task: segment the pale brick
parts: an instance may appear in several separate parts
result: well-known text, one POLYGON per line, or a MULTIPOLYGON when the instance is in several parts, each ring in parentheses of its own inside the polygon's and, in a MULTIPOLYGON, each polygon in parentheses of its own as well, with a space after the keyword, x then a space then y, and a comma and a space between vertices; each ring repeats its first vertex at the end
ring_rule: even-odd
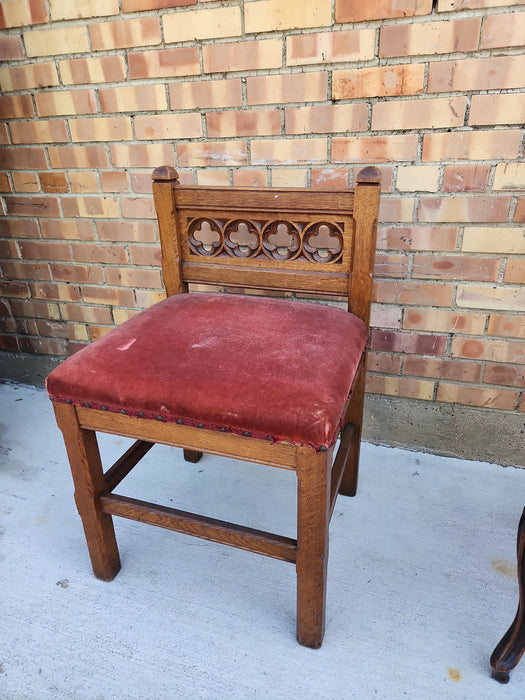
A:
POLYGON ((445 165, 444 170, 442 189, 445 192, 471 191, 484 192, 487 188, 487 183, 490 170, 490 165, 468 164, 456 164, 452 165, 445 165))
POLYGON ((175 139, 190 138, 200 138, 202 135, 202 127, 200 114, 196 113, 187 113, 183 114, 152 115, 144 116, 138 116, 134 119, 136 138, 142 140, 175 139))
MULTIPOLYGON (((17 192, 29 192, 36 193, 40 191, 39 181, 36 173, 11 172, 11 174, 14 190, 17 192)), ((1 190, 10 193, 11 189, 8 185, 8 179, 6 173, 6 183, 1 190)))
POLYGON ((48 147, 48 153, 52 168, 109 168, 109 161, 105 146, 71 146, 48 147))
POLYGON ((59 338, 63 338, 82 341, 87 341, 88 339, 87 329, 85 325, 70 323, 59 321, 38 321, 38 333, 44 337, 59 338))
POLYGON ((327 100, 327 72, 310 72, 308 73, 261 76, 252 76, 247 78, 247 100, 249 105, 262 104, 287 103, 327 100))
POLYGON ((456 337, 452 339, 451 352, 452 357, 461 357, 497 362, 525 364, 525 343, 519 341, 488 339, 465 339, 460 337, 456 337))
POLYGON ((113 166, 118 168, 141 167, 147 167, 156 168, 159 164, 175 165, 173 146, 165 144, 156 144, 122 145, 116 144, 110 146, 111 158, 113 166))
POLYGON ((475 51, 478 47, 481 22, 481 17, 432 22, 422 22, 381 27, 380 36, 379 57, 426 55, 475 51))
POLYGON ((349 185, 349 170, 345 168, 311 168, 311 187, 319 189, 346 189, 349 185))
POLYGON ((22 118, 34 116, 34 111, 31 96, 29 95, 18 95, 16 96, 0 96, 0 119, 18 118, 22 118))
POLYGON ((394 255, 395 254, 376 253, 375 259, 374 274, 376 278, 383 277, 404 278, 408 277, 409 265, 409 260, 408 256, 400 254, 394 255))
POLYGON ((123 87, 111 88, 100 88, 99 95, 102 113, 146 111, 161 111, 167 109, 167 104, 165 86, 161 84, 155 85, 132 85, 123 87))
POLYGON ((41 93, 36 94, 35 97, 38 115, 41 117, 49 116, 77 114, 95 114, 97 111, 97 107, 95 91, 91 90, 79 90, 41 93))
POLYGON ((375 393, 393 396, 397 396, 432 401, 434 390, 434 382, 408 378, 391 377, 379 375, 367 375, 366 391, 369 393, 375 393))
POLYGON ((0 88, 5 92, 55 86, 59 84, 58 75, 54 62, 45 62, 43 63, 31 64, 22 66, 4 67, 0 68, 0 88))
POLYGON ((285 134, 305 134, 354 132, 365 131, 368 125, 368 107, 364 104, 346 104, 342 105, 322 105, 307 107, 285 108, 285 134))
POLYGON ((128 117, 106 117, 102 118, 85 118, 69 119, 68 121, 72 142, 103 141, 115 141, 130 140, 133 138, 131 126, 131 119, 128 117))
POLYGON ((510 197, 496 197, 462 196, 458 195, 446 197, 421 197, 418 211, 418 221, 439 222, 502 222, 507 220, 510 202, 510 197))
POLYGON ((104 274, 102 266, 98 265, 67 264, 53 263, 50 265, 54 281, 73 282, 83 284, 89 283, 92 284, 104 284, 104 274))
POLYGON ((216 169, 210 170, 207 169, 203 170, 199 170, 197 174, 197 184, 207 186, 229 186, 230 182, 229 171, 216 169))
POLYGON ((486 321, 486 315, 481 313, 464 313, 446 310, 447 309, 419 309, 411 308, 405 310, 403 320, 403 328, 409 330, 431 331, 445 333, 460 333, 466 335, 483 335, 486 321))
POLYGON ((73 197, 63 198, 62 205, 64 216, 71 218, 75 217, 88 218, 117 218, 120 216, 118 204, 118 200, 113 197, 73 197))
POLYGON ((49 0, 50 4, 51 20, 62 20, 94 17, 115 15, 119 15, 119 7, 118 0, 49 0))
POLYGON ((23 33, 23 39, 28 57, 49 56, 88 52, 90 50, 88 37, 87 28, 83 26, 70 26, 65 32, 62 28, 39 30, 23 33))
POLYGON ((439 184, 440 171, 439 166, 400 166, 397 171, 396 184, 397 190, 404 192, 414 192, 419 191, 434 192, 438 190, 439 184))
POLYGON ((383 197, 380 202, 378 221, 382 223, 391 222, 395 223, 402 222, 411 222, 413 218, 415 198, 406 197, 383 197))
POLYGON ((131 79, 139 78, 166 77, 197 75, 201 72, 197 47, 182 47, 169 49, 132 52, 128 54, 129 75, 131 79))
POLYGON ((432 62, 429 67, 428 92, 444 92, 482 90, 498 90, 523 87, 524 83, 525 63, 525 55, 517 55, 515 56, 492 56, 488 58, 468 58, 454 61, 432 62))
POLYGON ((502 389, 481 388, 439 382, 437 393, 436 397, 438 401, 461 404, 486 408, 494 408, 512 410, 516 408, 519 396, 519 392, 502 389))
POLYGON ((378 97, 411 95, 423 92, 425 68, 423 64, 408 64, 395 66, 363 67, 355 69, 339 70, 333 71, 332 90, 332 99, 349 99, 365 97, 378 97))
POLYGON ((408 135, 365 136, 359 137, 336 137, 332 139, 332 161, 336 163, 357 162, 355 161, 370 162, 412 161, 417 157, 418 143, 417 133, 408 135))
MULTIPOLYGON (((112 192, 118 193, 129 192, 129 186, 126 172, 113 172, 100 172, 101 191, 109 193, 112 192)), ((148 173, 150 177, 150 181, 152 176, 148 173)))
POLYGON ((460 255, 451 256, 433 255, 416 255, 413 262, 412 273, 412 278, 464 280, 469 281, 497 281, 501 262, 498 258, 467 257, 460 255))
POLYGON ((265 140, 263 141, 253 140, 251 144, 251 161, 253 165, 268 164, 292 164, 326 162, 327 158, 327 140, 323 138, 311 138, 313 139, 275 140, 265 140))
POLYGON ((480 253, 509 254, 525 254, 525 229, 521 227, 504 228, 496 227, 470 227, 466 226, 463 234, 462 251, 480 253))
POLYGON ((438 0, 438 6, 437 8, 439 12, 446 12, 470 9, 479 9, 489 7, 502 7, 520 5, 525 4, 525 0, 438 0))
POLYGON ((472 99, 469 121, 469 125, 494 125, 498 124, 505 125, 525 123, 525 93, 513 93, 496 95, 492 94, 486 95, 474 95, 472 99))
POLYGON ((97 178, 94 172, 71 171, 69 174, 69 179, 71 187, 71 192, 76 193, 99 193, 99 188, 97 178))
POLYGON ((137 12, 158 9, 164 9, 197 4, 197 0, 122 0, 122 12, 137 12))
POLYGON ((464 308, 484 309, 493 310, 518 311, 525 312, 525 287, 519 287, 458 285, 457 298, 457 306, 464 308))
POLYGON ((95 238, 95 234, 92 222, 88 221, 68 220, 63 219, 59 221, 42 219, 40 222, 43 238, 73 240, 90 240, 95 238))
POLYGON ((168 43, 200 40, 205 39, 215 39, 242 35, 240 7, 235 6, 208 9, 198 9, 163 15, 164 41, 168 43))
MULTIPOLYGON (((70 245, 75 262, 96 263, 121 264, 128 264, 128 255, 125 246, 96 243, 74 243, 70 245)), ((85 301, 91 301, 86 298, 85 287, 83 287, 82 292, 85 301)))
POLYGON ((152 197, 122 197, 120 201, 121 205, 122 216, 125 218, 140 219, 155 219, 156 216, 153 199, 152 197))
POLYGON ((489 317, 489 323, 487 331, 488 335, 518 338, 525 338, 525 315, 521 314, 517 315, 511 315, 491 314, 489 317))
POLYGON ((430 129, 442 128, 463 126, 466 104, 466 97, 450 97, 450 98, 403 100, 396 101, 392 100, 376 102, 372 110, 372 130, 397 130, 430 129))
POLYGON ((45 0, 11 0, 2 2, 0 9, 0 29, 40 24, 48 22, 48 17, 45 5, 45 0))
MULTIPOLYGON (((489 15, 485 17, 482 34, 481 49, 486 49, 519 46, 523 46, 525 33, 525 12, 512 12, 510 13, 489 15)), ((521 4, 525 4, 524 0, 521 4)))
POLYGON ((432 11, 432 0, 382 0, 376 0, 373 2, 363 2, 363 0, 336 0, 335 11, 335 16, 336 22, 358 22, 401 17, 407 17, 430 14, 432 11))
POLYGON ((240 78, 235 79, 183 82, 169 84, 170 103, 171 109, 192 109, 238 107, 242 106, 242 87, 240 78))
POLYGON ((225 72, 233 70, 243 71, 261 69, 278 68, 282 66, 282 46, 279 38, 255 41, 246 41, 231 43, 207 44, 202 47, 204 73, 225 72))
POLYGON ((128 241, 132 242, 137 241, 150 243, 156 241, 156 228, 152 222, 141 221, 137 222, 109 221, 98 221, 96 225, 99 239, 105 241, 128 241))
POLYGON ((303 0, 299 3, 293 2, 283 2, 279 0, 259 0, 245 4, 244 8, 245 18, 245 33, 250 33, 330 26, 332 22, 331 17, 331 0, 303 0))
POLYGON ((493 184, 493 190, 520 190, 525 189, 525 163, 500 163, 496 165, 495 174, 493 184))
POLYGON ((207 135, 211 138, 228 138, 238 136, 247 136, 280 135, 280 114, 279 110, 273 109, 264 109, 262 110, 249 110, 235 111, 211 112, 206 115, 207 135))
POLYGON ((111 267, 106 269, 106 277, 108 284, 116 286, 148 288, 162 288, 160 272, 156 270, 133 268, 121 268, 111 267))
POLYGON ((13 144, 38 143, 68 142, 69 138, 67 132, 65 120, 57 120, 23 121, 10 123, 10 129, 13 144))
POLYGON ((512 159, 518 156, 521 137, 519 129, 507 130, 472 131, 463 131, 448 133, 432 133, 423 135, 423 142, 422 161, 429 161, 442 162, 448 160, 491 160, 512 159))
POLYGON ((308 170, 304 168, 278 168, 276 169, 272 169, 271 174, 271 183, 273 187, 305 187, 307 183, 308 170))
POLYGON ((525 284, 525 258, 518 259, 509 259, 507 262, 504 277, 504 282, 511 284, 525 284))
POLYGON ((91 307, 84 304, 67 304, 63 303, 59 305, 60 307, 60 313, 63 320, 90 323, 111 324, 111 314, 109 308, 97 307, 91 307))
POLYGON ((64 85, 115 82, 120 82, 126 80, 126 71, 125 60, 123 56, 103 56, 94 58, 82 58, 59 61, 59 65, 62 81, 64 85))
POLYGON ((452 284, 440 283, 428 283, 408 281, 378 280, 373 283, 372 299, 374 302, 401 305, 415 306, 450 307, 452 302, 454 289, 452 284))
POLYGON ((181 143, 177 144, 178 164, 182 167, 238 166, 248 164, 248 155, 246 142, 242 141, 222 141, 220 142, 207 142, 181 143))
POLYGON ((93 24, 89 28, 91 39, 92 50, 106 50, 122 48, 155 45, 161 43, 160 25, 158 17, 142 17, 135 19, 109 21, 93 24))
POLYGON ((372 60, 375 55, 375 45, 376 29, 360 29, 303 34, 294 34, 286 38, 286 65, 304 65, 316 63, 334 63, 346 61, 363 61, 372 60))

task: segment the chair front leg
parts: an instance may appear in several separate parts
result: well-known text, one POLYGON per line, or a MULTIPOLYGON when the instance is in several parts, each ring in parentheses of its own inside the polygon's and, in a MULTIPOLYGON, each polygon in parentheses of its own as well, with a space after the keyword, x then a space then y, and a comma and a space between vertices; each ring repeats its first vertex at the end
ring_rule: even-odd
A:
POLYGON ((332 451, 316 453, 313 449, 300 446, 297 450, 297 468, 298 490, 297 557, 296 563, 297 579, 297 638, 300 644, 313 648, 319 648, 322 643, 325 625, 326 603, 326 584, 328 552, 330 509, 330 490, 332 451))
POLYGON ((102 512, 98 500, 100 495, 106 487, 95 431, 83 430, 79 425, 75 407, 67 404, 54 403, 55 416, 59 427, 63 434, 75 488, 75 499, 78 512, 81 517, 94 574, 97 578, 107 581, 112 580, 120 570, 121 564, 111 515, 102 512))
POLYGON ((355 380, 351 398, 346 411, 345 418, 345 425, 349 424, 354 424, 354 431, 350 448, 350 452, 339 490, 342 495, 351 496, 355 496, 357 490, 359 462, 363 416, 366 374, 365 367, 366 357, 361 366, 355 380))

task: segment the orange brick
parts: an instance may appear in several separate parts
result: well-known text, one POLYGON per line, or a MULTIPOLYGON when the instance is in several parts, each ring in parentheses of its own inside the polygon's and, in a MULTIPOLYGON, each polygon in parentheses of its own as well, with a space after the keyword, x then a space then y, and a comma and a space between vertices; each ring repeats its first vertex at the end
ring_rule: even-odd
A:
POLYGON ((306 187, 307 185, 308 170, 304 168, 272 168, 271 173, 271 187, 306 187))
POLYGON ((511 254, 521 254, 525 253, 525 238, 524 231, 518 227, 507 228, 491 227, 472 227, 466 226, 464 230, 462 246, 462 250, 468 252, 477 252, 511 254))
POLYGON ((7 130, 7 125, 4 123, 0 123, 0 145, 8 145, 9 143, 9 136, 7 130))
POLYGON ((481 371, 482 367, 481 363, 462 361, 419 357, 411 355, 407 355, 404 360, 403 367, 403 374, 424 377, 430 377, 438 379, 445 379, 454 381, 471 382, 478 383, 481 378, 481 371))
MULTIPOLYGON (((12 190, 8 175, 7 173, 0 173, 0 191, 3 192, 11 192, 12 190)), ((15 184, 15 190, 17 189, 15 184)))
POLYGON ((438 388, 436 397, 438 401, 488 408, 494 408, 512 410, 516 408, 519 396, 519 392, 502 389, 479 388, 467 386, 459 384, 451 384, 440 382, 438 388))
POLYGON ((391 197, 389 198, 383 197, 380 203, 379 214, 378 221, 382 223, 391 222, 395 223, 402 222, 411 222, 413 217, 415 198, 406 197, 391 197))
POLYGON ((491 364, 487 364, 483 381, 486 383, 492 384, 525 387, 525 369, 515 365, 491 364))
POLYGON ((99 217, 108 218, 119 218, 118 200, 113 197, 69 197, 62 200, 62 205, 65 217, 99 218, 99 217))
POLYGON ((152 197, 128 197, 124 198, 121 198, 122 217, 128 218, 141 219, 139 218, 155 219, 156 216, 152 197))
POLYGON ((379 57, 386 57, 422 55, 474 51, 478 49, 481 21, 480 17, 433 22, 425 22, 388 26, 383 26, 380 31, 379 57))
POLYGON ((118 0, 50 0, 51 20, 62 20, 115 15, 119 15, 119 7, 118 0))
POLYGON ((136 145, 116 144, 110 146, 111 158, 113 166, 119 168, 141 167, 143 168, 148 167, 155 168, 160 163, 168 165, 175 165, 173 146, 166 144, 142 144, 136 145))
POLYGON ((525 197, 520 197, 518 199, 515 211, 514 220, 516 222, 525 222, 525 197))
POLYGON ((267 186, 267 171, 264 169, 242 168, 233 169, 233 182, 234 186, 239 186, 258 187, 267 186))
POLYGON ((34 111, 31 96, 29 95, 20 95, 16 96, 0 96, 0 119, 21 118, 31 117, 34 116, 34 111))
POLYGON ((231 71, 233 67, 237 70, 245 71, 250 70, 278 68, 282 66, 282 47, 280 39, 268 39, 264 40, 246 41, 232 43, 210 44, 202 46, 204 73, 210 73, 231 71))
POLYGON ((247 110, 215 112, 211 112, 206 115, 207 135, 211 138, 226 138, 238 136, 280 135, 280 114, 279 110, 273 109, 265 109, 263 110, 247 110))
POLYGON ((341 163, 361 161, 368 162, 413 161, 417 157, 418 143, 417 133, 407 135, 377 136, 348 137, 336 137, 332 139, 332 162, 341 163))
POLYGON ((409 258, 405 255, 397 255, 381 253, 377 253, 375 258, 374 277, 389 277, 402 278, 408 276, 409 264, 409 258))
POLYGON ((21 257, 20 252, 22 249, 20 243, 20 248, 14 240, 8 240, 4 241, 0 240, 0 258, 13 259, 18 259, 21 257))
POLYGON ((31 219, 11 219, 4 217, 0 219, 0 236, 8 238, 9 237, 17 239, 20 238, 39 238, 39 233, 36 221, 31 219))
POLYGON ((57 147, 49 147, 48 152, 52 168, 87 168, 91 169, 106 168, 110 167, 105 146, 59 146, 57 147))
POLYGON ((331 26, 331 0, 304 0, 300 3, 284 3, 279 0, 258 0, 244 5, 245 25, 245 33, 251 33, 326 26, 331 26))
POLYGON ((47 169, 47 164, 45 156, 45 152, 43 148, 18 148, 4 148, 0 149, 0 159, 3 169, 8 170, 29 170, 33 169, 40 170, 47 169))
POLYGON ((51 319, 59 319, 58 305, 54 303, 47 303, 40 301, 30 301, 26 300, 22 301, 14 300, 11 303, 12 311, 15 316, 44 318, 51 319))
POLYGON ((36 88, 55 86, 59 84, 58 74, 54 62, 45 62, 42 63, 0 68, 0 88, 5 92, 24 90, 36 88))
POLYGON ((47 217, 59 217, 61 216, 57 198, 53 197, 33 197, 11 196, 6 196, 5 199, 8 214, 11 216, 33 216, 43 214, 47 217))
POLYGON ((19 144, 65 142, 69 141, 65 120, 40 120, 38 121, 29 121, 11 122, 10 127, 13 144, 19 144))
POLYGON ((109 308, 97 307, 91 307, 84 304, 64 304, 60 304, 60 311, 62 319, 67 321, 71 321, 100 324, 111 324, 111 314, 109 308))
POLYGON ((372 130, 388 130, 427 129, 463 126, 466 104, 466 97, 449 97, 449 98, 407 100, 398 101, 378 102, 372 108, 372 130))
POLYGON ((50 193, 64 193, 68 191, 69 187, 66 178, 65 173, 55 172, 51 172, 49 173, 39 173, 40 181, 43 192, 50 193))
POLYGON ((163 15, 164 39, 166 43, 201 40, 206 39, 215 39, 242 35, 240 7, 233 6, 231 7, 222 7, 211 9, 196 9, 184 12, 163 15))
POLYGON ((108 334, 114 328, 110 327, 98 326, 89 325, 89 334, 92 342, 108 334))
POLYGON ((106 279, 108 284, 115 286, 150 288, 162 288, 160 270, 109 267, 106 271, 106 279))
POLYGON ((286 134, 305 134, 354 132, 366 130, 368 125, 368 109, 366 104, 346 104, 342 105, 330 105, 290 108, 285 109, 286 134))
POLYGON ((21 37, 13 35, 5 35, 0 38, 0 61, 9 61, 24 58, 24 54, 21 37))
POLYGON ((95 172, 81 172, 73 171, 69 173, 69 178, 71 185, 71 191, 74 193, 95 193, 100 192, 95 172))
POLYGON ((294 34, 286 38, 286 65, 303 65, 315 63, 333 63, 347 61, 361 61, 372 60, 375 55, 375 43, 376 29, 358 29, 334 32, 327 32, 304 34, 294 34))
POLYGON ((525 284, 525 258, 519 259, 509 259, 507 262, 504 277, 504 282, 511 284, 525 284))
POLYGON ((99 94, 102 113, 121 112, 152 111, 167 110, 167 104, 165 86, 159 84, 157 85, 136 85, 114 88, 103 88, 99 90, 99 94))
POLYGON ((106 117, 102 118, 85 118, 69 119, 68 121, 72 142, 103 141, 117 141, 130 140, 133 138, 131 125, 131 119, 128 117, 106 117))
POLYGON ((45 0, 17 0, 9 2, 3 2, 0 11, 0 29, 22 26, 40 24, 48 22, 48 18, 45 6, 45 0))
POLYGON ((95 286, 82 286, 82 293, 83 301, 89 304, 100 304, 116 306, 135 307, 135 300, 133 291, 128 289, 114 288, 95 286))
POLYGON ((88 221, 75 221, 69 220, 49 221, 44 219, 40 221, 43 238, 75 240, 83 240, 94 239, 95 235, 92 222, 88 221))
POLYGON ((66 85, 75 84, 104 83, 109 82, 120 82, 126 80, 126 71, 125 60, 123 56, 103 56, 94 58, 82 58, 59 61, 59 65, 62 82, 66 85))
POLYGON ((453 297, 453 285, 449 285, 442 283, 401 282, 386 280, 378 280, 374 282, 372 297, 374 302, 383 303, 392 303, 398 305, 408 305, 419 306, 423 305, 434 306, 450 307, 453 297))
POLYGON ((8 279, 19 280, 51 280, 50 266, 46 263, 34 263, 10 261, 2 262, 3 273, 8 279))
MULTIPOLYGON (((9 280, 0 281, 0 296, 5 297, 25 298, 26 299, 31 297, 29 285, 27 282, 17 282, 9 280)), ((6 305, 5 298, 0 305, 0 317, 5 313, 6 305)))
POLYGON ((258 104, 288 103, 327 100, 327 72, 311 72, 309 73, 259 76, 247 77, 247 100, 249 105, 258 104))
POLYGON ((424 74, 424 64, 419 64, 364 68, 333 71, 332 94, 333 99, 350 99, 375 96, 391 96, 417 94, 423 92, 424 74))
POLYGON ((403 192, 410 192, 421 191, 434 192, 438 190, 439 184, 440 171, 439 166, 400 166, 397 171, 396 185, 396 189, 403 192))
POLYGON ((73 282, 81 284, 100 284, 104 283, 104 277, 103 268, 99 265, 67 265, 56 263, 51 263, 51 270, 54 281, 73 282))
POLYGON ((346 189, 349 185, 349 173, 348 169, 334 168, 311 168, 311 187, 319 189, 346 189))
POLYGON ((510 197, 495 197, 459 196, 451 197, 421 197, 418 211, 419 221, 440 222, 502 222, 507 220, 510 202, 510 197))
POLYGON ((191 109, 237 107, 242 106, 242 88, 240 78, 235 79, 204 81, 181 82, 169 84, 170 104, 172 109, 191 109))
POLYGON ((525 338, 525 317, 523 314, 517 315, 512 315, 490 314, 487 335, 520 338, 525 338))
POLYGON ((170 8, 184 6, 193 5, 197 3, 197 0, 122 0, 122 12, 136 12, 149 10, 170 8))
POLYGON ((390 353, 379 353, 370 351, 367 356, 367 372, 379 372, 387 374, 399 374, 401 365, 401 356, 390 353))
POLYGON ((128 54, 129 78, 169 77, 178 76, 197 75, 201 72, 197 47, 183 47, 177 48, 139 52, 132 52, 128 54))
POLYGON ((88 340, 87 330, 85 325, 79 324, 74 324, 61 321, 38 321, 38 332, 40 336, 55 338, 62 338, 81 341, 88 340))
POLYGON ((438 0, 438 6, 437 8, 439 12, 444 12, 468 9, 478 9, 488 7, 521 5, 524 4, 524 0, 438 0))
POLYGON ((484 309, 500 311, 525 311, 525 288, 521 287, 512 287, 492 286, 458 285, 457 296, 457 306, 464 308, 484 309))
POLYGON ((193 112, 192 113, 159 115, 137 116, 134 120, 136 137, 139 140, 180 139, 185 138, 198 138, 202 136, 202 127, 200 114, 193 112))
POLYGON ((525 101, 523 93, 511 93, 513 94, 487 95, 473 95, 469 120, 470 125, 509 124, 523 124, 525 121, 525 101))
POLYGON ((129 320, 135 316, 141 311, 135 310, 115 308, 113 310, 113 319, 115 324, 119 325, 129 320))
POLYGON ((501 261, 495 258, 466 257, 461 255, 449 256, 415 255, 413 263, 412 278, 443 279, 468 280, 475 281, 497 281, 500 267, 501 261))
POLYGON ((41 117, 71 114, 96 114, 97 108, 95 90, 80 90, 42 93, 37 93, 35 97, 38 115, 41 117))
POLYGON ((153 223, 144 221, 136 222, 110 221, 100 221, 96 223, 99 239, 103 241, 114 241, 145 242, 150 243, 156 241, 156 228, 153 223))
POLYGON ((496 160, 517 158, 519 151, 519 147, 521 136, 519 129, 508 129, 510 130, 468 131, 462 131, 458 132, 425 134, 423 138, 423 145, 422 160, 440 162, 448 160, 496 160))
MULTIPOLYGON (((11 176, 12 178, 14 190, 17 192, 31 192, 35 193, 40 191, 39 181, 36 173, 28 172, 29 173, 19 172, 12 172, 11 176)), ((11 190, 7 177, 5 173, 6 181, 3 187, 3 191, 10 192, 11 190)))
POLYGON ((420 15, 426 15, 432 13, 432 0, 398 0, 393 2, 392 0, 377 0, 371 3, 360 0, 336 0, 335 13, 336 22, 357 22, 400 17, 408 17, 420 15))
MULTIPOLYGON (((97 243, 72 243, 71 246, 73 257, 76 262, 91 263, 122 264, 128 263, 128 256, 126 248, 122 245, 97 243)), ((84 300, 86 300, 83 289, 84 300)))
POLYGON ((23 38, 27 56, 29 57, 52 56, 68 54, 82 53, 90 51, 87 29, 85 26, 69 26, 67 30, 59 29, 48 29, 32 31, 23 33, 23 38))
POLYGON ((490 168, 488 165, 470 164, 463 165, 457 164, 445 166, 442 187, 443 192, 452 192, 467 191, 484 192, 487 188, 487 184, 490 168))
POLYGON ((434 382, 409 378, 389 377, 381 375, 371 375, 367 376, 366 391, 372 393, 413 398, 431 401, 433 399, 434 387, 434 382))
POLYGON ((102 192, 111 192, 120 193, 129 191, 129 186, 126 172, 113 172, 101 172, 100 175, 101 188, 102 192))
POLYGON ((429 69, 428 86, 428 92, 442 92, 502 89, 523 87, 523 77, 525 70, 525 54, 515 56, 493 56, 489 58, 469 58, 461 60, 432 62, 429 69))
MULTIPOLYGON (((485 17, 482 34, 481 49, 486 49, 517 46, 522 46, 525 33, 525 13, 512 12, 510 13, 490 15, 485 17)), ((520 4, 525 4, 522 0, 520 4)))
POLYGON ((247 165, 247 144, 243 141, 223 141, 217 142, 179 143, 177 147, 178 162, 181 167, 194 167, 225 166, 229 165, 234 166, 243 165, 247 165))
POLYGON ((403 321, 403 328, 407 330, 413 330, 432 331, 444 333, 460 333, 466 335, 483 335, 486 321, 486 315, 481 313, 464 313, 451 311, 444 309, 413 309, 405 309, 403 321))
POLYGON ((51 301, 80 301, 80 290, 78 286, 67 284, 43 283, 30 283, 32 299, 33 298, 51 301))
POLYGON ((108 21, 90 25, 89 29, 91 40, 92 50, 106 50, 122 48, 157 45, 161 43, 160 25, 158 17, 142 17, 135 19, 108 21))
POLYGON ((71 260, 71 254, 68 243, 57 243, 50 241, 22 241, 19 245, 23 258, 27 260, 59 260, 64 261, 71 260))
POLYGON ((493 190, 520 190, 525 189, 525 163, 498 163, 496 166, 493 184, 493 190))
POLYGON ((253 140, 251 144, 251 160, 252 164, 257 165, 274 163, 281 164, 292 164, 326 162, 327 158, 327 140, 323 138, 311 138, 313 139, 275 140, 265 140, 263 141, 253 140))

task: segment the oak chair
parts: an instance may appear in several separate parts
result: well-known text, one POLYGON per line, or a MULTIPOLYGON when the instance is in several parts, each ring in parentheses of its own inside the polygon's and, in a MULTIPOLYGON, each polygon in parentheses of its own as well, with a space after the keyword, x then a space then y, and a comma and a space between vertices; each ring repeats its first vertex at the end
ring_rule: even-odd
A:
POLYGON ((295 564, 297 575, 297 640, 305 646, 319 648, 324 634, 329 523, 338 492, 352 496, 356 491, 362 419, 372 280, 380 189, 378 170, 370 166, 359 172, 354 190, 313 190, 297 188, 236 188, 181 185, 175 170, 164 165, 153 172, 153 189, 162 249, 162 268, 167 297, 62 363, 47 379, 47 387, 65 443, 74 480, 76 505, 83 524, 95 577, 110 581, 121 568, 112 519, 116 515, 237 547, 295 564), (185 460, 196 462, 207 452, 296 471, 298 484, 297 537, 293 539, 126 497, 112 492, 155 442, 183 448, 185 460), (324 304, 235 293, 187 293, 190 283, 220 285, 229 292, 255 288, 266 292, 348 298, 348 311, 324 304), (137 440, 113 466, 103 472, 96 436, 98 430, 137 440), (334 446, 340 436, 340 445, 334 461, 334 446))

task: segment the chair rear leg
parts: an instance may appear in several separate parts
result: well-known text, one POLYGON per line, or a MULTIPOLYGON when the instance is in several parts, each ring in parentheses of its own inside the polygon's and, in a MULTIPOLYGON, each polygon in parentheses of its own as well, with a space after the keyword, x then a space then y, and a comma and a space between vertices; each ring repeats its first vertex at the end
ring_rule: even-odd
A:
POLYGON ((348 496, 355 496, 357 490, 358 480, 359 461, 362 429, 366 373, 365 370, 365 362, 363 362, 356 378, 352 394, 345 416, 345 425, 349 423, 354 424, 354 432, 350 449, 350 453, 340 486, 339 493, 348 496))
POLYGON ((297 543, 297 558, 296 562, 297 580, 297 638, 300 644, 316 649, 321 646, 324 634, 326 609, 326 584, 328 553, 328 536, 330 513, 330 483, 332 450, 326 453, 317 453, 310 448, 300 447, 297 453, 298 503, 297 543))
POLYGON ((184 448, 183 451, 185 461, 192 463, 198 463, 204 454, 201 452, 184 448))
POLYGON ((63 434, 75 488, 75 500, 83 525, 88 548, 94 573, 97 578, 107 581, 112 580, 120 570, 121 564, 111 515, 102 512, 98 500, 99 496, 106 488, 100 456, 95 432, 80 428, 74 406, 54 402, 54 407, 57 423, 63 434))

